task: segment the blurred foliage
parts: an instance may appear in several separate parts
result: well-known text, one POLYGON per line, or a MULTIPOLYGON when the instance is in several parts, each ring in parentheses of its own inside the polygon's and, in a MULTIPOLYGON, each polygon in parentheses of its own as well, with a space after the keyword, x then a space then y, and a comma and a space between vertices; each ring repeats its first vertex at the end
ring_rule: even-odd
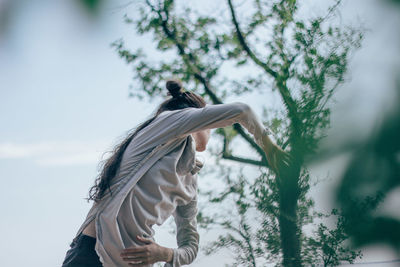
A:
POLYGON ((344 227, 347 233, 352 236, 353 242, 359 246, 366 245, 372 243, 386 243, 391 246, 400 254, 400 219, 393 214, 381 212, 384 201, 387 195, 400 189, 400 141, 399 137, 400 131, 400 83, 398 83, 395 107, 386 116, 381 124, 377 128, 374 134, 360 146, 353 151, 352 159, 346 169, 337 193, 337 199, 343 210, 346 219, 344 227))
POLYGON ((320 223, 315 231, 313 236, 305 237, 304 251, 305 250, 303 261, 309 264, 306 265, 313 266, 317 265, 320 266, 337 266, 344 262, 354 263, 354 260, 362 256, 361 251, 354 250, 349 241, 349 237, 345 230, 345 226, 346 218, 335 208, 331 213, 332 217, 336 218, 336 224, 334 228, 330 228, 325 225, 320 223), (314 257, 316 253, 318 256, 314 257))
POLYGON ((93 15, 97 14, 99 10, 101 5, 104 0, 75 0, 84 7, 89 13, 93 15))
MULTIPOLYGON (((400 86, 399 75, 393 77, 397 86, 389 93, 393 93, 392 102, 386 106, 387 110, 381 114, 382 120, 375 123, 374 131, 367 139, 361 142, 348 143, 341 147, 331 147, 335 155, 342 153, 351 153, 351 158, 344 171, 336 196, 337 201, 342 211, 342 222, 344 232, 351 237, 352 243, 359 247, 376 244, 385 244, 391 247, 400 257, 400 223, 398 206, 391 207, 386 203, 388 196, 398 196, 400 187, 400 86)), ((382 1, 382 5, 389 3, 395 10, 400 11, 400 1, 390 0, 382 1)))
POLYGON ((310 188, 310 175, 304 166, 304 160, 314 154, 330 123, 331 100, 338 86, 344 82, 349 58, 362 44, 364 29, 335 23, 339 15, 340 0, 334 0, 325 14, 308 18, 299 18, 298 13, 300 0, 246 1, 237 6, 229 0, 217 10, 203 14, 186 2, 167 0, 145 0, 136 6, 139 10, 139 15, 133 18, 125 15, 125 22, 133 26, 140 35, 151 34, 157 51, 167 55, 154 60, 140 49, 130 52, 122 39, 115 41, 112 45, 123 59, 133 67, 134 81, 131 87, 131 96, 152 99, 165 94, 165 80, 170 76, 180 78, 187 87, 198 93, 214 104, 222 103, 227 97, 234 96, 238 97, 251 93, 260 93, 266 97, 275 94, 280 98, 282 105, 275 110, 268 110, 263 119, 266 126, 270 127, 278 144, 287 149, 294 159, 292 166, 284 170, 278 175, 269 168, 265 153, 239 124, 216 131, 222 142, 222 151, 213 151, 218 159, 213 174, 224 179, 226 187, 221 191, 207 192, 211 203, 219 204, 218 213, 211 214, 204 210, 198 216, 199 224, 206 227, 217 226, 224 228, 227 232, 219 237, 207 250, 209 254, 221 248, 228 248, 235 252, 235 266, 259 266, 271 261, 286 266, 301 266, 305 264, 318 264, 337 265, 341 261, 351 262, 361 254, 351 249, 346 242, 348 236, 344 234, 341 213, 322 214, 313 210, 314 201, 307 194, 310 188), (220 158, 258 167, 259 173, 255 178, 240 171, 232 171, 220 158), (303 227, 314 223, 314 219, 321 219, 331 215, 338 220, 336 227, 330 228, 322 224, 315 225, 315 233, 311 238, 302 231, 303 227), (244 157, 234 155, 238 152, 233 142, 244 142, 255 151, 244 157), (233 66, 243 75, 233 75, 225 69, 233 66), (222 212, 223 203, 230 206, 226 214, 222 212))
MULTIPOLYGON (((26 8, 27 5, 24 0, 1 0, 0 7, 0 37, 6 33, 10 29, 10 24, 13 20, 14 17, 17 17, 17 11, 20 9, 26 8)), ((106 1, 104 0, 75 0, 74 2, 81 7, 86 10, 89 15, 93 17, 97 17, 99 13, 101 5, 106 1)), ((35 3, 38 5, 46 3, 35 3)))

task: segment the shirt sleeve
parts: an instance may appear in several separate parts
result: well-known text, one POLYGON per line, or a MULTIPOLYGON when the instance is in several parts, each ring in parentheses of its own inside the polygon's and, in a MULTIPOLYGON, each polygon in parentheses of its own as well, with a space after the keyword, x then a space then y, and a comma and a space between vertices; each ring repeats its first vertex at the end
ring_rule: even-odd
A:
POLYGON ((197 231, 197 222, 196 218, 197 214, 197 199, 190 201, 187 205, 178 206, 173 215, 177 228, 177 238, 178 248, 173 249, 173 259, 171 263, 166 263, 163 267, 178 267, 183 265, 187 265, 193 262, 196 257, 198 252, 199 240, 199 235, 197 231))
POLYGON ((186 108, 177 113, 177 118, 180 122, 178 128, 178 135, 186 135, 195 132, 207 129, 222 128, 236 123, 240 123, 245 128, 253 135, 256 142, 261 146, 262 144, 262 136, 269 133, 251 107, 245 103, 239 102, 235 102, 233 103, 208 105, 203 108, 186 108))
POLYGON ((216 128, 221 128, 232 125, 235 123, 239 123, 252 134, 257 144, 262 146, 262 136, 269 133, 250 106, 241 102, 234 102, 232 103, 208 105, 202 108, 197 108, 191 107, 183 109, 161 112, 156 120, 142 130, 138 132, 134 140, 130 143, 125 152, 120 167, 121 170, 130 169, 141 156, 141 153, 146 153, 156 146, 167 142, 176 138, 185 136, 198 131, 216 128))

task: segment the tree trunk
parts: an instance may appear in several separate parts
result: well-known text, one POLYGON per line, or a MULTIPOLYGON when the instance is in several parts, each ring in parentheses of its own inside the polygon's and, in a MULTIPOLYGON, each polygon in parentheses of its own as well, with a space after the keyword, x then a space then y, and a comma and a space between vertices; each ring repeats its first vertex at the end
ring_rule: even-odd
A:
POLYGON ((280 188, 280 210, 279 221, 281 245, 283 256, 283 266, 288 267, 297 267, 302 266, 300 253, 301 249, 300 237, 301 235, 297 220, 297 206, 299 191, 298 185, 299 173, 297 173, 298 175, 292 173, 291 175, 283 176, 283 181, 280 188))

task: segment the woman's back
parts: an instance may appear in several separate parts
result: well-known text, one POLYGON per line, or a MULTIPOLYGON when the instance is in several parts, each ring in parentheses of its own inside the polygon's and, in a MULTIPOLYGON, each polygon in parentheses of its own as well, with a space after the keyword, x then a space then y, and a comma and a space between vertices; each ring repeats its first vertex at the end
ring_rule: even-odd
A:
MULTIPOLYGON (((166 99, 159 107, 155 115, 143 123, 121 143, 116 147, 113 154, 106 162, 90 193, 88 198, 95 201, 85 220, 78 231, 64 262, 63 267, 80 266, 127 266, 138 257, 142 266, 151 266, 153 262, 162 261, 167 262, 165 266, 179 266, 191 263, 197 255, 199 239, 196 226, 197 202, 197 172, 201 166, 196 165, 195 150, 192 134, 203 141, 198 143, 200 149, 204 150, 209 137, 209 129, 220 128, 238 123, 245 127, 254 137, 256 142, 270 151, 279 151, 267 136, 267 132, 260 121, 248 105, 240 102, 228 104, 207 105, 202 97, 192 92, 182 90, 182 84, 176 81, 168 81, 166 86, 172 98, 166 99), (143 239, 143 235, 152 238, 153 234, 152 225, 162 224, 171 214, 174 218, 177 226, 177 238, 178 248, 171 249, 160 246, 150 240, 143 239), (138 256, 138 251, 152 248, 153 253, 138 256), (90 232, 94 239, 81 234, 83 230, 90 232), (87 243, 87 250, 80 248, 87 243)), ((268 157, 268 161, 276 164, 277 157, 268 157)), ((276 156, 272 152, 267 155, 276 156)))

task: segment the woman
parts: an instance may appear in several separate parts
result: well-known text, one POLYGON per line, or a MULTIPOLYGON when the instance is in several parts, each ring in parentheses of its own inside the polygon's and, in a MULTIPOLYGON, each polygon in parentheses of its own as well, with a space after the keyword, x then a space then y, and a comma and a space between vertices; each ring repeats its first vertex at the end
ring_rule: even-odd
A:
POLYGON ((238 123, 245 127, 254 137, 257 143, 265 149, 269 163, 274 167, 288 159, 286 154, 269 139, 268 132, 248 105, 238 102, 230 104, 206 105, 203 98, 192 92, 183 90, 180 80, 168 80, 165 86, 172 97, 162 103, 153 117, 143 123, 116 148, 113 154, 106 162, 103 169, 89 193, 89 199, 94 200, 94 204, 74 239, 63 263, 63 267, 92 266, 151 266, 156 262, 164 262, 166 267, 171 266, 176 267, 190 263, 195 259, 198 249, 199 237, 196 227, 197 201, 197 173, 203 165, 195 158, 195 151, 205 150, 210 134, 210 129, 223 127, 238 123), (154 242, 152 225, 156 224, 161 225, 171 214, 174 218, 177 228, 177 238, 178 248, 169 248, 163 247, 154 242))

